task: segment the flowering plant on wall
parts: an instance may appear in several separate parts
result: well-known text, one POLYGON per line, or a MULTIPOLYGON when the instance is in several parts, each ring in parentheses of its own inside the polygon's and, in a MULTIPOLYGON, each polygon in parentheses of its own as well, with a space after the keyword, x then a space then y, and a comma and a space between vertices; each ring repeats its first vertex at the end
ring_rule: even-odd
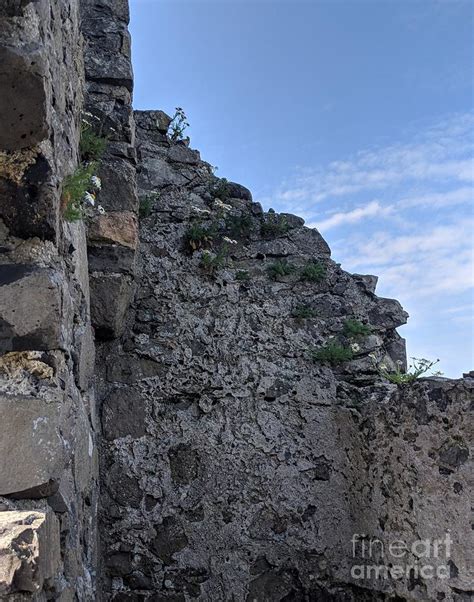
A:
POLYGON ((77 221, 86 217, 91 217, 97 213, 104 214, 105 210, 101 205, 97 203, 97 196, 101 188, 101 179, 94 173, 97 166, 96 162, 85 165, 81 165, 70 175, 66 177, 63 183, 62 196, 63 215, 66 220, 72 222, 77 221))
POLYGON ((73 173, 67 176, 63 181, 61 199, 61 203, 63 215, 66 220, 72 222, 99 214, 104 214, 105 210, 96 200, 102 186, 101 181, 97 174, 101 159, 106 147, 107 139, 96 132, 90 118, 94 117, 90 113, 86 113, 81 122, 81 135, 79 145, 80 163, 73 173))

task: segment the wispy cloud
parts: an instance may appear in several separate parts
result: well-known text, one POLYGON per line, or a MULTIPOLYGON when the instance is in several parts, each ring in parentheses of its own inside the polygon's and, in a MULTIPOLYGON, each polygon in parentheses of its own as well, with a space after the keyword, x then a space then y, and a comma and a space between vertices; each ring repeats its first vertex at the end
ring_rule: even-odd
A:
POLYGON ((407 198, 403 198, 397 203, 399 208, 424 207, 428 207, 432 208, 453 206, 461 204, 465 204, 474 203, 474 192, 473 187, 463 187, 444 192, 433 192, 425 194, 415 195, 407 198))
POLYGON ((389 215, 393 210, 391 206, 384 207, 379 202, 374 200, 365 205, 346 212, 336 212, 330 217, 324 220, 314 224, 308 223, 308 227, 316 227, 324 232, 332 228, 345 224, 352 224, 360 221, 366 218, 378 216, 389 215))
POLYGON ((333 202, 338 198, 366 191, 379 191, 402 186, 405 192, 413 186, 454 185, 458 187, 470 185, 474 182, 474 163, 473 156, 474 140, 472 134, 474 127, 474 114, 461 114, 442 121, 417 134, 408 142, 394 144, 387 147, 360 151, 345 161, 335 161, 327 165, 300 169, 291 180, 283 184, 272 195, 272 203, 299 202, 311 206, 314 211, 318 211, 318 206, 322 201, 329 200, 333 202))
POLYGON ((472 234, 474 227, 474 219, 456 221, 449 225, 424 229, 424 232, 418 232, 411 235, 393 235, 386 232, 379 232, 366 242, 360 241, 352 246, 352 252, 344 263, 347 269, 356 271, 365 270, 376 272, 383 278, 385 288, 394 296, 401 296, 406 300, 431 296, 435 294, 455 294, 470 290, 473 286, 473 265, 472 234))

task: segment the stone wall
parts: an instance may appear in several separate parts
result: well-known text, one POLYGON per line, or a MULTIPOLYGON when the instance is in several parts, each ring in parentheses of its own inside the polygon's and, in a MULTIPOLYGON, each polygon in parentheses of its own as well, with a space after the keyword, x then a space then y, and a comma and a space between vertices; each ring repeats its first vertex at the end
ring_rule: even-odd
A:
POLYGON ((474 596, 471 543, 473 379, 426 379, 401 388, 381 380, 375 364, 406 365, 404 342, 395 329, 408 318, 397 301, 375 296, 376 276, 347 274, 332 258, 324 238, 296 216, 264 212, 245 187, 215 177, 214 171, 186 141, 171 141, 167 134, 170 118, 162 111, 133 112, 128 2, 118 0, 6 0, 0 9, 0 118, 0 489, 0 600, 158 601, 423 600, 466 601, 474 596), (77 166, 81 113, 92 118, 109 141, 100 169, 104 214, 71 224, 63 219, 60 206, 62 182, 77 166), (354 565, 394 563, 387 551, 394 540, 412 541, 445 537, 448 531, 452 541, 450 557, 436 559, 436 567, 449 568, 445 579, 420 579, 415 570, 421 562, 411 553, 403 557, 404 575, 398 579, 359 578, 354 565), (346 356, 333 363, 314 356, 314 350, 336 343, 346 356), (376 554, 366 562, 360 545, 376 540, 376 554), (367 326, 359 334, 349 331, 348 319, 367 326))
POLYGON ((83 83, 83 59, 77 0, 26 1, 8 0, 0 7, 0 79, 1 85, 0 176, 0 436, 0 600, 94 599, 96 559, 96 525, 98 492, 95 403, 93 386, 94 346, 90 322, 89 291, 85 229, 83 222, 69 223, 62 218, 60 204, 62 182, 76 167, 83 83))
POLYGON ((122 334, 125 314, 132 297, 134 288, 135 256, 138 239, 137 215, 138 203, 136 188, 136 157, 134 141, 134 124, 132 106, 133 79, 130 52, 130 38, 127 27, 129 18, 128 2, 112 0, 81 0, 81 8, 85 41, 85 73, 86 79, 85 110, 101 124, 103 134, 107 136, 108 142, 99 173, 102 183, 100 202, 106 211, 105 215, 95 217, 89 224, 88 235, 88 249, 90 276, 92 320, 98 340, 114 338, 122 334))
POLYGON ((404 343, 395 330, 407 317, 397 301, 375 297, 376 277, 346 274, 331 258, 328 246, 315 229, 305 228, 300 217, 263 212, 244 187, 215 178, 211 167, 183 142, 173 143, 165 136, 169 117, 158 111, 136 112, 139 192, 144 214, 140 227, 139 286, 121 338, 104 345, 99 352, 102 434, 104 596, 114 600, 384 600, 460 600, 469 587, 468 548, 462 535, 469 529, 469 463, 467 418, 460 421, 472 397, 472 381, 427 380, 417 386, 400 389, 381 381, 373 360, 392 366, 405 360, 404 343), (392 539, 443 537, 448 528, 455 539, 450 580, 421 583, 411 575, 401 580, 360 580, 351 575, 353 534, 380 539, 387 547, 392 539), (332 340, 354 348, 354 359, 335 365, 310 359, 310 351, 332 340), (353 338, 343 335, 348 317, 370 326, 370 334, 353 338), (316 281, 301 276, 312 261, 321 264, 324 276, 316 281), (279 260, 292 267, 289 273, 270 277, 279 260))

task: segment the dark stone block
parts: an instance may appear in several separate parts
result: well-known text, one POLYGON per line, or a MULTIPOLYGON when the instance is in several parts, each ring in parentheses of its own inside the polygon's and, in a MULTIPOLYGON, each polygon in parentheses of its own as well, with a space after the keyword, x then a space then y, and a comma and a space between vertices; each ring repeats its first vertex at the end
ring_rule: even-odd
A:
POLYGON ((111 159, 103 162, 99 170, 99 175, 102 181, 102 189, 100 195, 100 202, 107 211, 137 211, 138 203, 135 180, 135 167, 128 161, 120 159, 111 159))
POLYGON ((252 194, 249 189, 237 183, 233 182, 227 182, 227 193, 230 198, 239 199, 250 201, 252 201, 252 194))
POLYGON ((105 476, 107 487, 111 496, 120 506, 138 508, 140 505, 143 495, 142 491, 140 490, 139 483, 137 479, 126 474, 123 467, 119 463, 115 463, 105 476))
POLYGON ((469 457, 469 450, 465 442, 461 439, 453 439, 445 442, 439 452, 440 470, 441 471, 443 467, 445 471, 443 474, 451 472, 458 469, 461 465, 465 463, 469 457))
POLYGON ((115 245, 103 244, 99 246, 94 246, 90 245, 88 248, 88 256, 89 268, 91 272, 113 272, 127 274, 134 274, 136 266, 136 254, 133 249, 120 245, 115 245))
POLYGON ((26 169, 20 181, 4 178, 0 172, 0 214, 11 233, 21 238, 28 238, 36 236, 45 240, 54 240, 56 236, 56 214, 58 210, 58 201, 55 188, 51 183, 52 174, 50 164, 43 155, 38 155, 35 162, 26 169))
POLYGON ((171 476, 174 481, 179 484, 189 484, 193 479, 197 478, 199 469, 200 461, 197 452, 189 446, 185 444, 179 444, 169 450, 168 454, 170 463, 171 476))
POLYGON ((201 162, 199 151, 191 149, 184 145, 177 143, 173 143, 168 152, 168 157, 169 161, 173 162, 182 163, 190 165, 197 165, 201 162))
POLYGON ((133 355, 127 355, 125 356, 119 356, 114 358, 114 362, 107 366, 107 380, 110 382, 118 382, 127 384, 131 384, 139 381, 145 378, 149 378, 159 376, 163 376, 166 372, 166 367, 158 362, 144 358, 140 358, 133 355))
POLYGON ((92 323, 96 333, 96 337, 101 340, 113 339, 121 335, 125 327, 125 316, 133 295, 133 284, 130 276, 119 274, 91 274, 90 282, 91 290, 91 315, 92 323))
POLYGON ((51 480, 46 483, 21 491, 12 493, 5 496, 14 499, 18 500, 25 499, 38 499, 47 498, 54 495, 58 491, 59 487, 59 483, 55 480, 51 480))
POLYGON ((173 554, 187 547, 188 543, 188 539, 179 521, 173 516, 164 517, 163 523, 155 528, 157 533, 152 545, 154 551, 161 560, 167 564, 171 564, 173 561, 173 554))
POLYGON ((376 287, 378 281, 378 277, 373 275, 352 274, 352 278, 356 280, 357 284, 364 288, 367 291, 371 293, 375 293, 376 287))
POLYGON ((286 222, 290 228, 299 228, 303 226, 305 222, 306 221, 302 218, 298 216, 292 214, 286 213, 281 213, 280 215, 286 222))
POLYGON ((108 573, 112 576, 121 576, 129 574, 133 570, 132 559, 132 554, 128 552, 118 552, 110 555, 107 559, 105 563, 108 573))
MULTIPOLYGON (((45 68, 40 49, 29 46, 22 48, 4 47, 0 48, 0 87, 1 91, 0 100, 0 148, 6 150, 14 150, 33 146, 48 136, 48 117, 47 98, 45 84, 45 68)), ((0 9, 4 13, 10 16, 20 13, 24 2, 8 2, 7 6, 0 9)))
POLYGON ((377 328, 392 329, 407 323, 408 314, 402 307, 398 301, 394 299, 382 298, 377 298, 375 307, 369 311, 369 315, 370 323, 377 328))
POLYGON ((129 435, 134 438, 139 438, 146 434, 146 427, 145 422, 146 410, 144 402, 136 391, 129 388, 115 388, 108 396, 104 402, 102 410, 102 426, 104 435, 107 440, 112 440, 129 435))
POLYGON ((61 276, 52 270, 23 265, 16 266, 4 265, 0 267, 0 352, 28 350, 45 350, 61 348, 64 346, 62 327, 57 318, 63 310, 65 320, 68 316, 64 312, 60 280, 61 276), (35 303, 30 303, 33 298, 35 303))

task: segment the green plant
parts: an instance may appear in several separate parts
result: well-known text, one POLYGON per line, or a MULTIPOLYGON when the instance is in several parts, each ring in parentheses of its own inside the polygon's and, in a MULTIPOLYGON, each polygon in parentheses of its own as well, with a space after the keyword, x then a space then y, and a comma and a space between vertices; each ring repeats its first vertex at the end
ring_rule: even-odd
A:
POLYGON ((153 207, 153 204, 158 200, 160 195, 156 191, 148 194, 144 197, 140 199, 139 212, 139 218, 145 218, 149 216, 153 207))
POLYGON ((94 129, 87 121, 83 120, 81 124, 79 147, 80 156, 82 162, 99 161, 103 155, 107 145, 107 140, 106 138, 95 133, 94 129))
POLYGON ((207 226, 203 226, 202 224, 195 222, 189 227, 185 234, 185 242, 187 247, 192 251, 193 251, 211 246, 216 233, 213 225, 207 226))
POLYGON ((189 125, 186 115, 181 107, 176 107, 175 112, 173 116, 169 125, 168 131, 168 135, 172 141, 179 141, 184 140, 184 133, 186 129, 189 125))
POLYGON ((270 210, 265 219, 261 224, 260 230, 263 237, 268 238, 273 237, 280 236, 286 233, 291 228, 287 220, 284 216, 280 216, 271 211, 270 210))
POLYGON ((314 361, 324 361, 334 365, 335 364, 342 363, 353 359, 353 353, 351 348, 342 345, 336 342, 330 342, 316 350, 311 350, 311 356, 314 361))
POLYGON ((226 229, 232 236, 237 237, 244 237, 249 236, 252 228, 252 218, 248 215, 243 215, 241 216, 228 216, 226 219, 226 229))
POLYGON ((90 186, 91 180, 97 167, 96 163, 93 162, 86 165, 81 165, 77 167, 75 171, 64 179, 62 189, 61 200, 64 218, 68 221, 74 222, 83 218, 84 214, 82 201, 90 186))
POLYGON ((211 181, 211 183, 209 191, 214 198, 219 198, 223 203, 230 197, 230 186, 228 180, 225 178, 216 178, 211 181))
POLYGON ((300 280, 310 282, 318 282, 324 279, 326 275, 326 270, 325 266, 320 263, 316 261, 310 261, 303 267, 300 273, 300 280))
POLYGON ((291 316, 299 321, 306 319, 309 319, 317 317, 317 312, 312 308, 308 305, 298 305, 292 312, 291 316))
POLYGON ((343 330, 344 334, 349 338, 355 338, 369 335, 371 332, 371 328, 356 319, 350 318, 352 319, 347 319, 344 323, 343 330))
POLYGON ((276 280, 280 277, 289 275, 294 272, 295 269, 293 265, 289 264, 286 260, 279 260, 267 266, 267 271, 268 275, 271 280, 276 280))
POLYGON ((250 274, 248 271, 244 270, 238 270, 236 274, 236 280, 239 281, 248 281, 251 279, 250 274))
MULTIPOLYGON (((441 360, 438 359, 433 361, 422 358, 416 358, 412 357, 413 362, 410 365, 407 372, 403 372, 401 368, 401 364, 397 363, 396 371, 390 373, 387 368, 383 364, 379 366, 379 372, 381 376, 393 383, 398 385, 405 384, 409 384, 417 380, 417 379, 431 371, 433 367, 441 360)), ((436 371, 429 375, 431 376, 441 376, 442 372, 436 371)))
POLYGON ((224 246, 217 254, 213 254, 208 250, 204 250, 201 259, 200 264, 203 269, 210 275, 214 274, 217 270, 224 266, 226 262, 228 254, 228 249, 224 246))

